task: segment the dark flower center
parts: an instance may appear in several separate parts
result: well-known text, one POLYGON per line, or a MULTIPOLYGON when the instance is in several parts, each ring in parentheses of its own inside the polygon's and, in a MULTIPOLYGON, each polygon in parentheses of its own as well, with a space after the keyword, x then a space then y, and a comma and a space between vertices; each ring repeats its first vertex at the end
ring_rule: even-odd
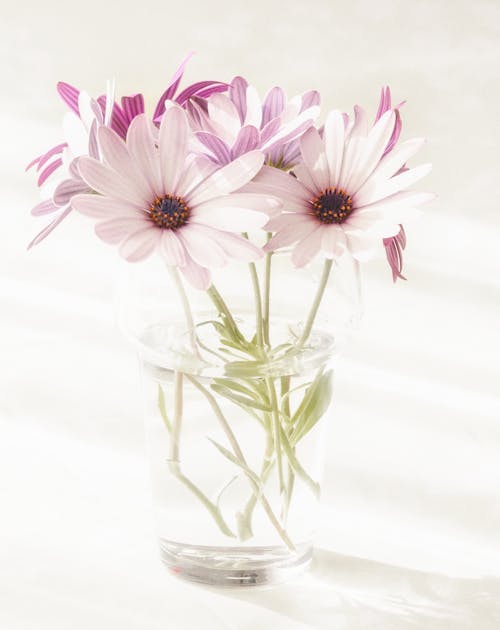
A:
POLYGON ((165 229, 171 229, 175 230, 187 223, 190 213, 189 208, 181 197, 169 195, 165 195, 162 197, 157 197, 150 207, 150 216, 153 222, 159 227, 165 229))
POLYGON ((327 188, 311 202, 314 209, 314 214, 322 223, 329 224, 335 223, 339 224, 344 222, 353 210, 352 199, 343 189, 333 188, 327 188))

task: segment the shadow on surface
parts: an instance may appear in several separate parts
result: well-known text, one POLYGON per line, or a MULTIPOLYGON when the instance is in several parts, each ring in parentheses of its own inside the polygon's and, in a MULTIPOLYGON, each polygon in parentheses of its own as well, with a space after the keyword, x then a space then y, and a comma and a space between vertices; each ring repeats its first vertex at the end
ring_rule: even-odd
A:
POLYGON ((468 579, 451 577, 404 568, 373 561, 343 555, 322 549, 316 549, 312 566, 308 574, 286 585, 237 590, 217 591, 221 595, 276 612, 284 617, 316 630, 400 630, 421 628, 427 630, 500 630, 500 580, 493 578, 468 579))

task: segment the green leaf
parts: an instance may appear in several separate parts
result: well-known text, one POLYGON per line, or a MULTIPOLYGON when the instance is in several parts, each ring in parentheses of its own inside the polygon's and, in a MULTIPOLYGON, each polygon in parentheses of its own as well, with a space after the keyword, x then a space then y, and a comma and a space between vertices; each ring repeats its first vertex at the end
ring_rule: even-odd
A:
POLYGON ((243 378, 253 377, 259 375, 265 367, 265 363, 261 361, 254 361, 250 360, 248 361, 238 361, 228 362, 225 367, 226 374, 228 377, 243 378))
POLYGON ((281 436, 283 448, 292 468, 297 475, 310 489, 315 496, 319 499, 320 491, 320 485, 309 476, 298 460, 285 432, 281 426, 281 436))
POLYGON ((260 400, 239 394, 222 385, 212 384, 211 389, 220 395, 230 400, 236 404, 269 412, 271 409, 269 405, 260 400))
POLYGON ((225 484, 219 492, 217 496, 215 504, 218 510, 220 511, 220 503, 223 495, 226 490, 238 479, 238 475, 235 475, 225 484))
POLYGON ((292 418, 292 424, 294 428, 291 438, 291 443, 294 445, 307 434, 318 421, 326 411, 331 401, 333 390, 332 371, 330 370, 322 375, 321 371, 306 392, 302 401, 292 418))
POLYGON ((257 485, 257 487, 261 488, 261 481, 257 474, 248 467, 245 462, 242 461, 238 458, 226 448, 216 441, 209 437, 207 439, 216 447, 223 456, 235 465, 243 470, 252 482, 257 485))
POLYGON ((236 520, 236 524, 238 533, 238 539, 241 541, 245 541, 253 538, 253 532, 251 524, 251 520, 248 515, 243 512, 237 512, 235 516, 236 520))
POLYGON ((167 429, 170 434, 172 430, 172 427, 167 414, 165 404, 165 399, 163 390, 162 386, 158 383, 158 393, 157 404, 162 418, 167 429))
POLYGON ((242 394, 248 397, 254 398, 257 397, 261 398, 266 405, 269 405, 269 398, 265 391, 264 382, 257 383, 253 382, 256 379, 245 379, 242 383, 242 380, 223 378, 215 378, 214 380, 216 384, 226 387, 242 394))
POLYGON ((246 348, 241 345, 242 344, 234 340, 226 338, 221 338, 220 342, 222 345, 230 347, 237 350, 241 353, 245 354, 246 348))
POLYGON ((311 386, 312 382, 306 382, 292 388, 287 391, 283 391, 283 386, 282 388, 280 413, 284 417, 287 424, 291 423, 290 410, 289 412, 290 402, 290 396, 297 391, 311 386))

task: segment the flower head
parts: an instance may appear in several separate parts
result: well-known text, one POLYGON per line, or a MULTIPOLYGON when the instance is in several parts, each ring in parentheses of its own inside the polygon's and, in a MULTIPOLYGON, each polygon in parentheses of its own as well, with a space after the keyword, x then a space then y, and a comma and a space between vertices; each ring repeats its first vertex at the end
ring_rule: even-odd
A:
MULTIPOLYGON (((65 82, 58 82, 57 91, 69 110, 65 115, 63 125, 65 140, 36 158, 28 165, 26 170, 36 167, 38 174, 37 184, 41 189, 42 201, 32 209, 32 216, 52 216, 52 221, 40 231, 30 243, 28 249, 39 243, 51 233, 72 210, 71 200, 75 195, 91 191, 86 183, 82 180, 74 162, 76 158, 86 155, 99 159, 96 133, 97 127, 104 124, 110 127, 122 138, 126 138, 128 129, 133 119, 145 112, 143 95, 139 93, 121 98, 121 105, 114 100, 114 83, 108 82, 107 92, 96 99, 91 98, 87 93, 65 82)), ((207 97, 216 92, 227 91, 228 84, 215 81, 203 81, 189 86, 177 94, 187 63, 194 53, 190 53, 183 61, 174 74, 156 106, 154 116, 155 121, 158 125, 165 110, 165 102, 170 99, 183 106, 192 96, 207 97)))
POLYGON ((119 245, 120 254, 129 261, 140 261, 159 249, 168 264, 179 268, 189 282, 197 288, 207 289, 211 282, 210 268, 223 266, 231 259, 248 261, 261 257, 261 250, 240 234, 263 226, 269 218, 266 213, 281 205, 278 200, 268 195, 234 192, 249 182, 262 167, 264 156, 259 150, 250 152, 215 171, 205 171, 196 158, 188 153, 188 145, 191 139, 186 114, 178 105, 171 104, 162 118, 158 138, 154 138, 155 126, 144 114, 134 117, 124 141, 111 129, 101 125, 97 134, 104 163, 90 157, 81 157, 77 167, 86 184, 99 194, 84 194, 73 197, 72 206, 77 210, 98 220, 95 233, 108 244, 119 245))
POLYGON ((396 116, 394 110, 387 110, 369 130, 364 110, 356 106, 354 120, 346 122, 345 116, 339 111, 330 112, 324 125, 323 136, 314 128, 308 129, 299 141, 303 162, 292 169, 294 176, 266 167, 246 189, 273 192, 284 200, 284 212, 279 216, 271 219, 265 229, 276 232, 265 248, 269 251, 295 244, 291 258, 297 266, 303 266, 321 251, 326 258, 338 257, 347 249, 358 261, 370 258, 381 245, 381 239, 393 237, 399 232, 401 223, 410 216, 415 215, 415 207, 431 199, 434 195, 404 190, 430 171, 430 165, 426 164, 400 173, 400 169, 423 144, 423 139, 415 139, 404 142, 386 154, 386 150, 395 130, 396 116))
POLYGON ((241 77, 236 77, 232 80, 227 94, 214 94, 206 100, 194 99, 188 105, 187 109, 203 153, 216 164, 225 164, 251 150, 260 149, 265 153, 266 163, 274 165, 286 170, 293 166, 299 158, 298 139, 313 123, 319 112, 319 93, 311 90, 288 101, 281 87, 273 87, 261 103, 257 90, 241 77))

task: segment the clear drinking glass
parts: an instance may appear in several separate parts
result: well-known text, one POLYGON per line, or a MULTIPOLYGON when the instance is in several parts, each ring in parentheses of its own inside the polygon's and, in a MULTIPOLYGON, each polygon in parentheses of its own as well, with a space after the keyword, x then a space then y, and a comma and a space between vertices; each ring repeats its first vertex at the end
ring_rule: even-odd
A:
MULTIPOLYGON (((194 581, 220 585, 248 585, 282 581, 305 569, 310 562, 317 518, 335 361, 361 314, 357 263, 345 257, 333 265, 320 307, 307 338, 303 332, 319 285, 325 278, 321 260, 302 271, 292 267, 288 255, 274 254, 270 291, 261 293, 259 311, 268 320, 263 338, 256 336, 255 279, 244 265, 221 270, 214 278, 215 295, 187 287, 178 274, 171 275, 158 259, 133 268, 121 286, 119 312, 120 326, 137 349, 142 369, 147 443, 150 461, 154 504, 162 559, 173 573, 194 581), (185 301, 189 303, 190 317, 186 317, 185 301)), ((265 261, 255 267, 259 278, 266 278, 265 261)))

